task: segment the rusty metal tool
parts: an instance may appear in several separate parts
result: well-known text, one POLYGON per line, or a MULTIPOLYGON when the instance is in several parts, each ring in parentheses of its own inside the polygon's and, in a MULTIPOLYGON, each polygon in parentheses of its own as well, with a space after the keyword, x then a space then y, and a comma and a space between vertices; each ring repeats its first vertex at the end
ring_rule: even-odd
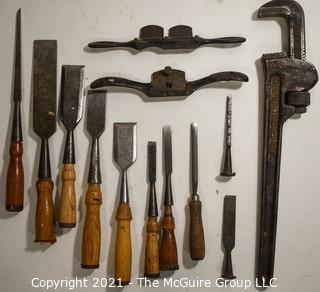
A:
POLYGON ((139 51, 149 48, 160 48, 164 50, 193 50, 205 45, 222 44, 234 44, 232 45, 240 44, 246 41, 246 39, 242 37, 226 37, 206 39, 198 36, 193 36, 192 28, 185 25, 178 25, 171 28, 169 30, 168 36, 164 36, 164 31, 163 27, 156 25, 148 25, 140 29, 140 37, 126 42, 101 41, 89 43, 87 47, 92 48, 104 49, 119 48, 132 48, 139 51))
POLYGON ((82 258, 81 267, 87 269, 99 268, 101 237, 100 208, 102 203, 101 178, 100 161, 99 140, 105 129, 106 96, 106 91, 99 90, 101 91, 89 91, 87 97, 87 116, 86 127, 88 132, 91 137, 91 150, 90 165, 88 177, 88 188, 85 197, 86 210, 83 233, 82 244, 82 258))
POLYGON ((6 193, 6 210, 14 212, 22 211, 24 204, 24 172, 22 155, 23 157, 23 142, 21 114, 20 106, 22 97, 22 91, 21 46, 21 9, 18 9, 16 16, 15 48, 14 80, 13 103, 14 107, 13 110, 12 131, 11 135, 10 156, 9 164, 7 172, 6 193))
POLYGON ((173 69, 169 66, 164 69, 153 73, 151 83, 144 83, 117 77, 106 77, 100 78, 92 82, 90 86, 94 89, 104 87, 122 87, 134 89, 140 91, 149 97, 169 97, 182 96, 180 97, 188 96, 198 89, 209 84, 219 82, 235 81, 240 82, 248 82, 248 76, 242 73, 238 72, 229 71, 216 73, 194 81, 187 81, 185 75, 184 71, 173 69))
POLYGON ((264 69, 265 81, 264 120, 264 133, 261 194, 260 219, 260 231, 257 261, 257 277, 259 285, 269 286, 274 276, 274 269, 276 238, 278 204, 280 169, 282 131, 284 123, 293 115, 305 113, 308 105, 310 105, 310 94, 308 91, 318 82, 318 75, 315 67, 310 63, 306 61, 305 34, 305 30, 304 13, 302 8, 295 0, 275 0, 267 3, 258 10, 258 18, 273 17, 279 17, 286 20, 289 30, 288 46, 285 52, 273 54, 267 54, 262 57, 262 61, 264 69))
POLYGON ((116 219, 118 223, 115 252, 115 277, 114 277, 119 285, 128 285, 131 279, 132 253, 130 223, 132 216, 131 209, 129 203, 129 193, 127 177, 127 169, 136 161, 136 135, 137 127, 136 123, 114 123, 113 134, 114 139, 113 142, 114 143, 113 147, 114 160, 121 171, 121 178, 120 197, 119 204, 116 215, 116 219))
POLYGON ((74 131, 74 130, 81 119, 83 111, 83 70, 84 66, 78 65, 62 65, 61 91, 60 108, 59 112, 60 118, 67 132, 63 161, 64 166, 61 177, 62 179, 62 186, 60 200, 59 223, 60 227, 67 227, 71 228, 76 226, 76 201, 75 182, 76 178, 75 167, 74 131))
POLYGON ((148 142, 148 169, 149 191, 149 200, 148 213, 147 234, 145 256, 144 276, 150 278, 157 278, 160 276, 159 263, 159 249, 158 244, 159 230, 159 226, 157 218, 158 216, 158 212, 156 190, 155 184, 156 180, 156 157, 157 149, 156 142, 148 142))
POLYGON ((36 212, 36 237, 35 242, 48 242, 53 243, 56 241, 55 230, 55 223, 53 199, 53 191, 54 185, 51 178, 50 153, 49 150, 49 138, 56 132, 56 112, 57 78, 57 40, 34 40, 33 69, 33 125, 34 131, 41 139, 41 147, 38 179, 36 186, 38 194, 38 198, 36 212))
POLYGON ((231 253, 235 246, 235 236, 236 214, 236 196, 227 195, 224 199, 223 217, 222 236, 222 244, 224 252, 224 257, 222 269, 222 273, 221 277, 227 279, 232 279, 236 278, 233 273, 231 253))
POLYGON ((220 175, 223 176, 227 177, 231 177, 235 176, 235 172, 233 172, 232 167, 231 145, 231 140, 232 134, 231 130, 232 112, 232 100, 230 96, 227 97, 226 106, 226 113, 225 140, 225 144, 224 155, 221 168, 220 175))
POLYGON ((162 222, 162 235, 159 254, 160 268, 162 270, 177 270, 179 269, 177 249, 176 241, 174 232, 175 226, 175 221, 172 212, 173 201, 172 188, 171 178, 172 172, 172 135, 170 126, 164 126, 163 129, 163 136, 164 158, 165 185, 164 204, 164 214, 162 222))
POLYGON ((190 217, 189 243, 191 260, 203 260, 205 256, 205 245, 204 232, 202 218, 202 203, 198 194, 198 131, 198 126, 196 123, 192 123, 191 126, 191 187, 192 191, 191 196, 189 201, 190 217))

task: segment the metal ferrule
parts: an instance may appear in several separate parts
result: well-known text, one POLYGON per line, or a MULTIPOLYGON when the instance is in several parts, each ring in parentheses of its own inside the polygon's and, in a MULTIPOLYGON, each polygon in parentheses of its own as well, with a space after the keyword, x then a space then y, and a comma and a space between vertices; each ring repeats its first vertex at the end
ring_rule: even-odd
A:
POLYGON ((13 119, 12 128, 12 132, 11 141, 14 142, 21 142, 23 139, 22 133, 21 116, 20 102, 15 102, 14 105, 13 119))
POLYGON ((158 211, 156 195, 156 191, 155 184, 153 183, 150 184, 149 196, 149 200, 148 215, 150 217, 158 217, 158 211))
POLYGON ((125 170, 123 170, 121 176, 121 180, 120 197, 120 203, 129 203, 129 193, 128 188, 127 175, 127 171, 125 170))
POLYGON ((65 164, 75 164, 75 153, 74 140, 74 136, 73 131, 67 131, 66 143, 65 146, 63 162, 65 164))
POLYGON ((88 179, 88 183, 95 184, 101 184, 101 178, 100 163, 99 144, 99 140, 98 138, 94 138, 92 141, 91 154, 90 166, 88 179))
POLYGON ((51 170, 50 159, 49 146, 48 139, 42 139, 41 142, 41 147, 40 158, 39 167, 38 178, 41 179, 47 179, 51 178, 51 170))
POLYGON ((173 204, 172 188, 171 179, 171 175, 166 174, 165 185, 165 191, 164 206, 172 206, 173 204))
POLYGON ((191 200, 194 201, 199 201, 200 199, 199 195, 195 193, 191 194, 191 200))

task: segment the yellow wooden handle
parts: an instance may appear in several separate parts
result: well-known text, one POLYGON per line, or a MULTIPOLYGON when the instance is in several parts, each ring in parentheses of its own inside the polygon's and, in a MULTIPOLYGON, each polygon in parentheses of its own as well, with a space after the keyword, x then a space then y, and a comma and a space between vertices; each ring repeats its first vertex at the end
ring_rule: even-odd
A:
POLYGON ((55 221, 53 200, 52 196, 53 192, 53 186, 54 188, 53 182, 49 179, 39 179, 36 184, 38 196, 36 212, 36 235, 35 242, 48 242, 53 244, 56 240, 55 231, 55 221))
POLYGON ((159 225, 156 217, 149 217, 147 225, 147 238, 146 242, 145 259, 144 276, 146 277, 153 278, 157 278, 160 276, 159 263, 159 250, 158 243, 159 225))
POLYGON ((74 164, 64 164, 62 175, 62 188, 60 200, 60 204, 59 223, 60 227, 71 228, 76 226, 76 200, 75 185, 76 175, 74 167, 74 164))
POLYGON ((98 268, 99 266, 100 255, 101 237, 100 211, 100 207, 102 203, 102 194, 100 184, 89 184, 85 199, 86 209, 85 221, 84 226, 82 244, 82 268, 91 269, 98 268))
POLYGON ((116 244, 115 255, 115 278, 118 283, 122 285, 129 285, 131 278, 132 254, 131 238, 130 225, 130 221, 132 220, 132 216, 130 207, 128 203, 120 203, 117 210, 116 219, 118 221, 117 232, 116 244))

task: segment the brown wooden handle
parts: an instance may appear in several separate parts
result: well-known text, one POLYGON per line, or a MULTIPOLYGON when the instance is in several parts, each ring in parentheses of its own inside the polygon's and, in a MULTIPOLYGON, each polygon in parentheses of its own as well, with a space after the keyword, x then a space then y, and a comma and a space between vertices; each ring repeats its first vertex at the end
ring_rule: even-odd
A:
POLYGON ((36 184, 38 196, 36 212, 36 237, 35 242, 48 242, 53 244, 56 240, 55 231, 55 217, 53 201, 53 189, 54 185, 51 179, 39 179, 36 184))
POLYGON ((189 204, 190 212, 190 228, 189 239, 190 255, 193 261, 194 260, 200 260, 204 259, 205 255, 205 245, 203 225, 201 212, 202 206, 202 205, 201 201, 190 200, 189 204))
POLYGON ((156 217, 149 217, 147 225, 147 238, 146 242, 145 259, 144 276, 146 277, 153 278, 157 278, 160 276, 159 263, 159 251, 158 242, 159 226, 156 217))
POLYGON ((75 185, 76 175, 74 167, 74 164, 64 164, 62 175, 62 189, 61 193, 60 202, 59 223, 60 227, 71 228, 76 226, 76 200, 75 185))
POLYGON ((83 232, 82 247, 82 268, 91 269, 98 268, 99 266, 100 255, 101 237, 100 208, 102 201, 102 194, 100 184, 89 184, 85 199, 86 209, 85 221, 84 226, 83 232))
POLYGON ((115 253, 115 278, 118 283, 122 285, 129 285, 131 278, 132 254, 130 222, 132 220, 132 216, 130 207, 128 203, 120 203, 117 210, 116 219, 118 223, 117 229, 117 233, 115 253))
POLYGON ((23 146, 22 142, 12 142, 10 148, 10 157, 7 175, 6 192, 6 211, 19 211, 23 210, 24 202, 24 173, 22 157, 23 153, 23 146))
POLYGON ((160 251, 159 255, 160 259, 160 269, 165 270, 179 270, 178 259, 176 241, 174 231, 175 227, 175 223, 171 207, 165 207, 164 216, 162 224, 163 231, 161 244, 160 247, 160 251))

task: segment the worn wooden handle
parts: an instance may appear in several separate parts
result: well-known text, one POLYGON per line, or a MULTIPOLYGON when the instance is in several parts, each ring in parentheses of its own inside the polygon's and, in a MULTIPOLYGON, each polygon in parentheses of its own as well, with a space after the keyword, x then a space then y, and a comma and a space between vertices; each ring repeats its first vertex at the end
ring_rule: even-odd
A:
POLYGON ((149 217, 147 225, 147 238, 146 242, 145 259, 144 276, 146 277, 153 278, 157 278, 160 276, 159 263, 159 251, 158 242, 159 226, 156 217, 149 217))
POLYGON ((36 211, 36 237, 35 242, 48 242, 53 244, 56 240, 55 231, 55 216, 53 200, 53 189, 54 185, 51 179, 39 179, 36 184, 38 196, 36 211))
POLYGON ((12 142, 10 148, 10 157, 7 175, 6 192, 6 211, 19 211, 23 210, 24 202, 24 173, 22 157, 23 153, 23 146, 22 142, 12 142))
POLYGON ((160 247, 160 269, 165 270, 179 270, 178 259, 176 241, 174 231, 175 227, 175 223, 171 207, 165 207, 164 216, 162 224, 163 231, 161 244, 160 247))
POLYGON ((59 223, 60 227, 71 228, 76 226, 76 200, 75 185, 76 175, 74 167, 74 164, 64 164, 62 175, 62 189, 61 193, 60 202, 59 223))
POLYGON ((202 205, 201 201, 190 200, 189 204, 190 212, 190 228, 189 239, 190 255, 193 261, 194 260, 200 260, 204 259, 205 255, 205 248, 204 233, 203 226, 202 217, 201 213, 202 205))
POLYGON ((84 226, 83 232, 82 247, 82 268, 89 269, 99 268, 101 237, 100 209, 102 202, 102 194, 100 184, 89 184, 85 199, 86 209, 85 221, 84 226))
POLYGON ((128 203, 120 203, 117 210, 116 219, 118 223, 117 229, 117 233, 115 253, 115 278, 118 283, 122 285, 129 285, 131 278, 132 254, 130 222, 132 220, 132 216, 130 207, 128 203))

